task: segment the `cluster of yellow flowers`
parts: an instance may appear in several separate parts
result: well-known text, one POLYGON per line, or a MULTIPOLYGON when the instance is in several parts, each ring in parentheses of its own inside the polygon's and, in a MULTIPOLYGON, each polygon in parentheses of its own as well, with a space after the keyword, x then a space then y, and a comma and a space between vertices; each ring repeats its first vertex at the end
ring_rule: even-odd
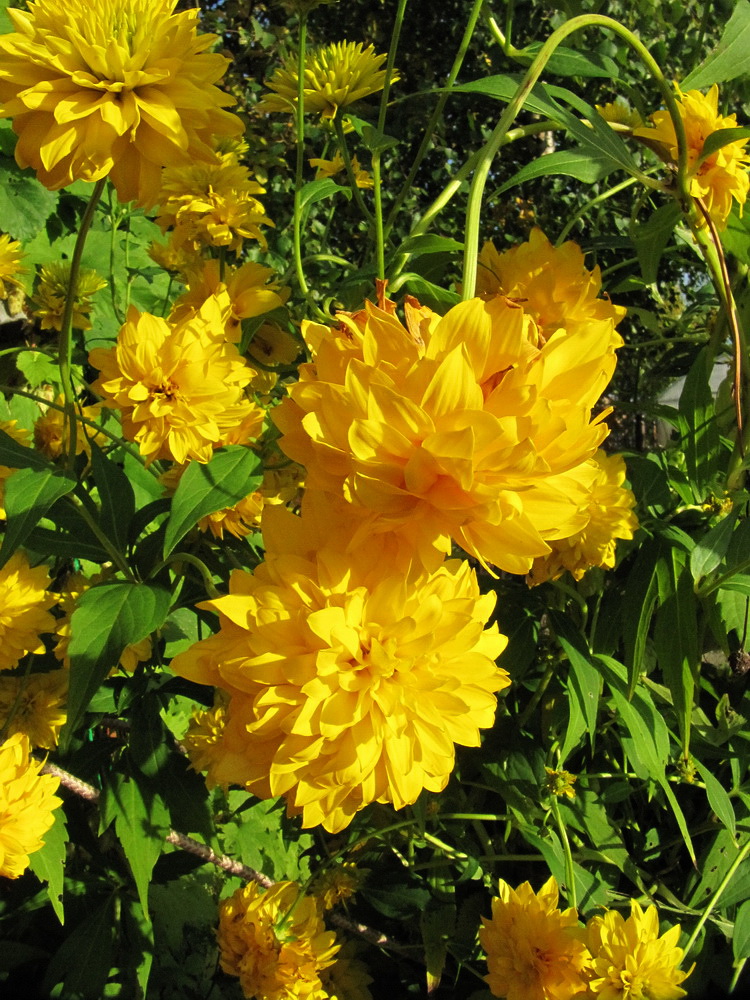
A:
POLYGON ((489 973, 486 980, 493 995, 511 1000, 570 1000, 574 997, 607 1000, 677 1000, 687 992, 680 985, 690 973, 678 970, 684 952, 676 945, 681 931, 678 924, 660 936, 658 912, 654 905, 644 911, 636 900, 631 900, 631 914, 626 920, 619 911, 609 910, 590 919, 585 928, 580 926, 576 909, 558 910, 558 887, 555 878, 550 878, 536 895, 527 881, 513 890, 503 879, 499 884, 499 896, 493 900, 491 919, 483 918, 479 939, 487 955, 489 973))

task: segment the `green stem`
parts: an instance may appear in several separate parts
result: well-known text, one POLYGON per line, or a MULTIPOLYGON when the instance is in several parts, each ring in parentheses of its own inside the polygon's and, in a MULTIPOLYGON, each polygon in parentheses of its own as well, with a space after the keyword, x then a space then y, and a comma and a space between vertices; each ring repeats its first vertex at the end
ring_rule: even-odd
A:
POLYGON ((69 430, 68 443, 67 466, 71 472, 75 466, 76 446, 76 420, 71 372, 72 358, 72 320, 82 256, 87 235, 93 221, 95 211, 106 183, 106 176, 96 183, 83 216, 72 256, 67 294, 61 324, 61 328, 58 341, 59 349, 58 362, 65 404, 65 423, 69 430))
POLYGON ((558 668, 558 664, 556 660, 551 660, 548 664, 541 679, 534 693, 525 709, 521 714, 516 721, 517 730, 521 730, 538 706, 549 684, 555 675, 558 668))
POLYGON ((64 499, 73 507, 95 537, 110 556, 113 562, 129 581, 136 582, 135 577, 127 561, 117 548, 112 543, 109 537, 99 526, 88 510, 84 503, 75 501, 72 496, 68 495, 64 499))
POLYGON ((150 579, 156 576, 165 567, 175 563, 187 563, 195 567, 199 572, 203 581, 206 592, 211 600, 215 600, 223 596, 216 587, 209 569, 203 561, 196 556, 190 553, 179 551, 171 554, 168 559, 161 561, 158 565, 154 567, 149 575, 150 579))
POLYGON ((457 79, 472 37, 477 21, 485 0, 473 0, 473 4, 466 27, 453 64, 445 84, 446 92, 441 95, 425 128, 423 138, 405 181, 390 211, 385 224, 385 236, 390 233, 404 200, 411 191, 419 168, 433 141, 434 130, 442 116, 446 104, 450 96, 449 91, 457 79))
POLYGON ((724 876, 705 908, 689 939, 684 948, 684 957, 688 955, 707 920, 729 884, 740 865, 750 851, 750 840, 748 840, 739 852, 724 876))
POLYGON ((303 10, 299 16, 299 44, 297 69, 298 79, 297 101, 295 118, 296 124, 296 156, 293 229, 293 254, 297 281, 301 291, 306 298, 310 295, 302 264, 301 241, 301 192, 303 184, 304 156, 304 135, 305 131, 304 120, 305 111, 304 102, 307 20, 307 13, 303 10))
POLYGON ((637 183, 637 178, 630 177, 585 202, 571 217, 561 232, 555 244, 558 248, 563 243, 577 222, 593 207, 637 183))
POLYGON ((372 223, 372 216, 364 201, 360 190, 357 184, 347 143, 343 127, 343 123, 341 118, 338 113, 334 119, 334 125, 339 146, 344 162, 348 181, 354 195, 355 200, 364 217, 368 223, 372 223))
POLYGON ((564 853, 565 861, 566 878, 568 883, 567 890, 567 896, 570 907, 577 908, 577 894, 576 889, 574 865, 571 848, 566 827, 561 814, 557 798, 553 794, 552 799, 552 811, 555 818, 562 843, 564 853))
POLYGON ((678 163, 677 178, 678 196, 687 209, 690 200, 687 188, 687 145, 684 127, 675 98, 661 70, 646 47, 633 33, 613 19, 606 16, 591 14, 573 18, 555 31, 544 44, 530 66, 487 143, 479 153, 478 163, 471 186, 468 198, 462 296, 465 300, 473 297, 476 283, 480 222, 483 194, 491 165, 509 129, 555 50, 569 35, 581 29, 594 26, 609 29, 624 39, 636 52, 644 63, 662 92, 664 100, 674 124, 678 149, 678 163))

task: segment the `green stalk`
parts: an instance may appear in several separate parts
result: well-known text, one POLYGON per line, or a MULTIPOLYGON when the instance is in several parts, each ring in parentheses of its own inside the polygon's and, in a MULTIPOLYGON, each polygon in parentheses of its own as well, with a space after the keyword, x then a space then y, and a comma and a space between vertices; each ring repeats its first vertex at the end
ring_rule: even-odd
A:
POLYGON ((339 146, 345 166, 348 181, 353 193, 358 206, 368 223, 372 222, 372 216, 364 201, 360 190, 356 182, 353 166, 340 115, 337 113, 334 119, 334 125, 339 146))
POLYGON ((310 295, 303 269, 301 247, 301 207, 300 202, 303 183, 304 157, 304 78, 306 55, 307 11, 301 10, 299 17, 299 44, 297 69, 298 75, 297 102, 295 119, 296 125, 296 156, 293 229, 293 255, 297 280, 301 291, 306 298, 310 295))
POLYGON ((724 876, 705 908, 689 939, 684 948, 684 957, 688 955, 703 927, 741 864, 750 851, 750 840, 748 840, 742 848, 724 876))
POLYGON ((136 582, 135 577, 126 560, 117 548, 112 543, 107 534, 101 529, 84 504, 80 502, 76 503, 72 496, 68 495, 63 498, 76 510, 91 532, 110 556, 113 562, 129 581, 136 582))
POLYGON ((106 177, 96 182, 82 219, 72 256, 68 289, 61 324, 58 346, 59 353, 58 362, 65 404, 65 423, 69 432, 68 443, 67 466, 70 471, 74 468, 76 451, 76 420, 71 373, 72 357, 72 319, 82 255, 87 235, 93 221, 95 211, 106 183, 106 177))
POLYGON ((552 809, 556 822, 562 843, 565 861, 566 878, 568 883, 568 889, 567 896, 570 907, 577 908, 577 895, 575 881, 574 865, 571 848, 566 827, 561 815, 557 798, 554 794, 552 797, 552 809))
POLYGON ((689 212, 690 197, 687 188, 687 145, 685 131, 676 101, 666 78, 646 47, 634 34, 613 19, 602 15, 581 15, 565 23, 550 36, 534 59, 487 143, 479 153, 479 159, 470 190, 467 211, 463 283, 463 300, 473 298, 476 282, 480 223, 483 193, 491 165, 509 129, 555 50, 568 36, 581 29, 595 26, 609 29, 621 37, 635 50, 661 90, 663 98, 674 124, 678 149, 677 194, 685 209, 689 212))
MULTIPOLYGON (((411 190, 419 168, 433 141, 433 134, 436 126, 442 116, 446 104, 450 96, 450 91, 458 76, 485 0, 474 0, 467 24, 454 61, 445 84, 446 92, 440 95, 438 102, 425 128, 423 138, 405 181, 390 211, 385 224, 385 233, 386 237, 390 232, 403 202, 411 190)), ((379 125, 381 133, 384 130, 379 125)))

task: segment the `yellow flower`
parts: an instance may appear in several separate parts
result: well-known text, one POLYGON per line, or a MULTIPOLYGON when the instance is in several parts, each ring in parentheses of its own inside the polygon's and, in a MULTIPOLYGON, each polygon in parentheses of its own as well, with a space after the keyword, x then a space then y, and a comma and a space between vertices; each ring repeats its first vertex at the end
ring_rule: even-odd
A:
MULTIPOLYGON (((337 150, 332 160, 317 158, 309 159, 310 166, 317 167, 316 179, 332 178, 344 173, 344 182, 348 183, 345 172, 345 163, 342 153, 337 150)), ((369 189, 375 185, 370 173, 362 168, 356 156, 353 156, 351 160, 352 171, 354 175, 356 186, 363 189, 369 189)))
MULTIPOLYGON (((38 284, 31 300, 31 314, 40 320, 41 329, 50 329, 61 330, 65 302, 70 283, 71 262, 67 260, 49 264, 41 268, 38 284)), ((83 268, 79 273, 73 307, 72 324, 75 329, 85 330, 92 329, 89 316, 93 306, 91 298, 96 292, 106 287, 106 282, 93 270, 83 268)))
POLYGON ((577 914, 574 907, 561 912, 558 908, 558 888, 555 878, 550 878, 536 895, 527 881, 514 889, 501 879, 499 883, 499 897, 492 900, 492 919, 482 918, 482 927, 479 932, 480 942, 487 955, 489 975, 485 978, 493 995, 511 1000, 568 1000, 587 988, 586 973, 590 964, 590 957, 583 940, 585 931, 579 927, 577 914))
POLYGON ((282 306, 288 298, 290 290, 287 286, 281 287, 278 281, 273 280, 274 272, 269 268, 254 262, 247 262, 238 268, 226 267, 224 278, 220 279, 220 265, 216 259, 202 262, 201 267, 188 273, 188 290, 176 300, 170 315, 170 322, 176 322, 199 310, 201 305, 212 295, 220 295, 225 290, 228 296, 228 312, 225 325, 226 338, 235 343, 241 339, 241 320, 259 316, 282 306))
POLYGON ((22 253, 19 241, 12 241, 8 235, 0 233, 0 299, 6 299, 12 288, 21 287, 21 283, 18 279, 18 275, 24 273, 24 269, 21 265, 22 253))
POLYGON ((0 676, 0 730, 7 726, 7 735, 19 732, 27 736, 32 747, 52 749, 57 745, 59 732, 66 719, 65 705, 68 691, 68 671, 59 669, 44 673, 36 673, 26 676, 0 676))
POLYGON ((547 789, 549 793, 559 797, 565 797, 572 800, 577 796, 573 786, 577 780, 577 776, 565 770, 555 770, 546 766, 545 771, 547 775, 547 789))
POLYGON ((245 239, 256 239, 265 249, 266 243, 260 225, 274 226, 272 221, 265 216, 263 206, 256 196, 266 190, 252 179, 248 170, 234 161, 215 156, 212 162, 202 162, 165 168, 163 175, 159 199, 160 207, 157 221, 163 231, 173 227, 172 243, 177 247, 184 247, 197 251, 206 246, 223 247, 239 253, 245 239))
POLYGON ((293 364, 301 353, 301 344, 296 338, 275 323, 264 323, 254 334, 248 346, 248 352, 252 358, 267 366, 289 365, 293 364))
POLYGON ((334 933, 326 930, 313 898, 302 896, 300 887, 294 882, 279 882, 264 891, 252 883, 239 889, 221 904, 217 935, 222 970, 239 978, 244 996, 258 1000, 327 1000, 327 994, 322 988, 320 973, 331 965, 339 948, 334 933))
POLYGON ((239 355, 235 347, 224 339, 224 314, 228 304, 219 297, 211 296, 197 313, 174 325, 160 318, 131 307, 114 347, 90 351, 90 363, 102 373, 92 388, 105 398, 105 404, 120 409, 124 436, 137 443, 148 462, 159 457, 182 463, 189 459, 207 462, 227 431, 249 417, 264 416, 258 407, 244 398, 243 389, 255 373, 239 355))
POLYGON ((593 960, 593 966, 590 975, 589 994, 602 1000, 678 1000, 687 993, 680 985, 692 971, 682 972, 677 968, 683 957, 683 950, 677 946, 681 928, 677 924, 660 937, 658 912, 655 906, 651 906, 644 912, 636 900, 631 900, 631 916, 626 921, 618 911, 607 910, 604 915, 592 918, 587 925, 588 944, 593 960))
POLYGON ((54 821, 53 811, 63 803, 55 794, 60 780, 50 775, 39 773, 43 763, 31 758, 28 737, 16 732, 0 746, 0 875, 13 879, 19 877, 29 866, 29 856, 44 845, 43 837, 54 821))
POLYGON ((0 571, 0 670, 13 669, 27 652, 43 653, 45 648, 40 635, 55 633, 56 622, 48 610, 57 603, 57 598, 46 589, 50 581, 47 569, 44 565, 31 568, 24 553, 16 551, 0 571))
POLYGON ((365 965, 357 956, 357 947, 354 941, 347 941, 341 948, 336 957, 334 963, 324 970, 321 975, 323 985, 330 1000, 372 1000, 372 995, 368 987, 374 980, 369 974, 365 965))
POLYGON ((635 129, 643 126, 643 121, 638 111, 630 107, 626 100, 617 98, 614 102, 610 102, 604 105, 595 105, 596 109, 602 118, 610 124, 615 130, 630 133, 635 129))
MULTIPOLYGON (((54 460, 67 452, 69 445, 69 427, 65 422, 64 410, 50 406, 34 423, 34 446, 47 457, 54 460)), ((76 454, 84 453, 90 457, 92 441, 100 447, 108 440, 105 435, 76 419, 76 454)), ((85 407, 76 402, 76 412, 78 416, 90 421, 97 421, 101 419, 101 403, 85 407)), ((58 407, 64 407, 64 397, 60 393, 55 401, 58 407)))
POLYGON ((166 244, 154 241, 148 246, 147 253, 158 266, 169 272, 172 277, 187 285, 187 276, 204 263, 199 252, 177 242, 173 231, 166 244))
POLYGON ((569 240, 558 247, 553 246, 540 229, 534 228, 527 242, 499 254, 491 241, 486 242, 479 256, 477 294, 485 296, 501 294, 518 301, 537 324, 545 341, 561 327, 573 335, 595 322, 613 323, 615 327, 626 314, 625 308, 613 305, 608 298, 601 298, 601 273, 598 265, 591 272, 585 268, 583 252, 575 242, 569 240))
POLYGON ((209 780, 243 784, 258 797, 286 796, 289 814, 302 814, 304 827, 321 824, 334 833, 344 828, 358 810, 375 801, 392 802, 397 809, 414 802, 424 788, 440 792, 454 767, 455 745, 479 746, 479 729, 493 725, 497 691, 508 685, 508 675, 493 663, 508 641, 492 626, 484 628, 494 606, 494 595, 480 595, 476 577, 467 562, 452 560, 429 574, 377 538, 362 537, 346 552, 356 529, 321 497, 307 494, 301 519, 281 507, 266 508, 262 524, 268 558, 251 574, 238 570, 231 575, 229 595, 201 605, 219 613, 220 631, 173 659, 172 670, 188 679, 222 688, 231 696, 223 735, 228 755, 219 779, 216 767, 209 767, 209 780))
POLYGON ((616 539, 630 539, 639 525, 633 509, 636 501, 631 491, 622 485, 626 475, 625 463, 620 455, 607 456, 603 451, 598 451, 590 463, 597 475, 591 485, 585 509, 586 523, 579 531, 567 538, 550 541, 551 553, 535 560, 528 581, 534 585, 559 578, 567 570, 578 581, 593 566, 609 569, 615 567, 616 539))
MULTIPOLYGON (((67 668, 71 667, 68 652, 71 634, 70 619, 82 594, 96 583, 105 581, 107 577, 105 573, 98 573, 89 578, 79 573, 71 573, 65 580, 64 588, 59 595, 59 606, 65 615, 57 620, 56 627, 57 644, 52 652, 67 668)), ((125 647, 118 662, 110 672, 110 676, 116 673, 118 668, 128 673, 133 673, 139 663, 149 659, 152 649, 151 637, 147 636, 143 640, 125 647)))
POLYGON ((325 911, 331 909, 343 901, 350 898, 358 891, 364 880, 363 872, 352 862, 345 862, 329 868, 316 877, 311 887, 311 894, 315 896, 321 908, 325 911))
MULTIPOLYGON (((339 110, 381 90, 385 82, 385 70, 380 68, 387 58, 386 54, 376 55, 372 44, 364 48, 362 43, 340 42, 319 48, 307 54, 304 75, 304 107, 306 112, 319 112, 322 118, 333 119, 339 110)), ((275 93, 267 95, 257 104, 257 110, 265 112, 292 112, 296 106, 298 90, 297 54, 292 52, 281 68, 277 69, 267 85, 275 93)), ((394 83, 399 77, 395 71, 390 79, 394 83)))
MULTIPOLYGON (((17 442, 25 446, 30 446, 28 431, 24 428, 16 428, 17 420, 11 421, 0 421, 0 429, 11 437, 17 442)), ((4 506, 5 486, 7 479, 18 470, 7 466, 0 465, 0 519, 6 519, 7 515, 4 506)))
POLYGON ((109 175, 121 201, 136 200, 145 206, 157 201, 163 167, 213 158, 210 143, 214 136, 241 134, 242 121, 222 109, 235 101, 215 88, 229 61, 220 55, 207 52, 217 36, 197 35, 198 9, 173 13, 177 0, 35 0, 26 11, 8 10, 16 32, 0 36, 0 116, 13 118, 13 127, 19 138, 14 155, 20 167, 32 166, 44 186, 56 190, 78 179, 92 182, 109 175))
POLYGON ((371 520, 371 531, 398 532, 402 544, 418 549, 421 558, 432 564, 450 549, 451 538, 476 558, 513 573, 527 573, 535 557, 548 553, 547 539, 571 535, 586 523, 582 510, 594 472, 585 464, 607 434, 603 413, 592 419, 591 411, 615 368, 615 348, 620 342, 611 318, 582 325, 571 334, 562 328, 545 341, 522 307, 501 295, 461 303, 442 316, 406 305, 406 328, 396 316, 369 303, 361 316, 341 315, 338 330, 310 323, 302 328, 314 363, 301 365, 299 382, 289 387, 289 397, 273 410, 272 418, 284 435, 279 444, 287 455, 307 468, 307 487, 343 497, 371 520))
POLYGON ((213 778, 217 773, 221 775, 221 766, 227 755, 224 733, 226 723, 228 698, 223 692, 217 690, 214 707, 207 710, 194 710, 187 730, 181 741, 186 751, 192 767, 197 772, 208 771, 207 784, 210 788, 217 784, 229 784, 219 777, 213 778))
MULTIPOLYGON (((725 229, 734 198, 738 203, 741 211, 747 198, 750 183, 747 172, 750 160, 746 151, 747 139, 736 141, 723 146, 703 159, 702 153, 706 139, 718 130, 737 127, 736 115, 723 116, 718 113, 718 88, 715 83, 706 96, 694 89, 683 94, 678 87, 678 109, 686 131, 689 192, 695 198, 700 200, 719 231, 725 229)), ((678 159, 676 134, 671 117, 666 110, 660 110, 649 116, 653 126, 634 129, 633 135, 641 138, 651 146, 655 144, 664 158, 676 163, 678 159)))

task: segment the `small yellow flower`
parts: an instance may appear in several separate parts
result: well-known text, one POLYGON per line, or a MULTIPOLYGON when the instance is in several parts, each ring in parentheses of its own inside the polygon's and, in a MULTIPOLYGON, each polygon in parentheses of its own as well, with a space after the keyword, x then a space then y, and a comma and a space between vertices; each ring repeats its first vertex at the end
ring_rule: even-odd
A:
POLYGON ((43 673, 34 673, 27 676, 0 676, 0 730, 4 730, 7 724, 6 736, 18 732, 26 735, 32 747, 52 749, 57 745, 60 730, 66 719, 65 705, 67 698, 69 675, 67 670, 58 669, 43 673))
POLYGON ((564 770, 555 770, 545 766, 545 771, 547 775, 547 789, 549 793, 558 797, 566 797, 572 800, 577 796, 573 786, 577 780, 577 776, 564 770))
POLYGON ((631 900, 631 916, 626 921, 618 911, 608 910, 603 915, 592 918, 587 925, 587 939, 593 962, 589 985, 589 994, 602 1000, 678 1000, 687 993, 680 985, 692 971, 684 972, 677 969, 683 957, 683 950, 677 946, 681 928, 677 924, 660 937, 658 912, 655 906, 651 906, 644 912, 636 900, 631 900))
POLYGON ((339 949, 334 932, 326 931, 315 902, 311 897, 302 897, 300 887, 294 882, 279 882, 264 891, 252 883, 239 889, 221 904, 217 935, 222 969, 230 975, 237 976, 245 996, 257 1000, 326 1000, 327 996, 322 987, 320 973, 333 963, 339 949))
POLYGON ((500 254, 489 240, 480 253, 476 294, 484 296, 501 294, 519 302, 536 323, 544 340, 548 340, 557 330, 563 328, 571 335, 596 322, 619 324, 627 311, 601 296, 601 272, 597 265, 591 272, 586 268, 582 251, 574 241, 568 241, 557 247, 553 246, 541 230, 535 227, 527 241, 500 254))
POLYGON ((0 234, 0 299, 6 299, 13 288, 22 287, 18 276, 24 272, 21 262, 23 256, 19 241, 12 241, 8 235, 0 234))
MULTIPOLYGON (((306 112, 319 112, 322 118, 333 119, 337 111, 381 90, 385 82, 385 70, 380 68, 386 60, 386 54, 376 55, 372 45, 365 47, 360 43, 341 42, 327 45, 307 54, 304 75, 304 107, 306 112)), ((297 53, 292 53, 267 84, 274 93, 265 96, 256 107, 259 112, 292 112, 297 104, 298 84, 297 53)), ((391 77, 392 83, 399 79, 395 71, 391 77)))
POLYGON ((12 118, 18 141, 14 154, 20 167, 32 166, 43 185, 56 190, 78 179, 92 182, 109 175, 121 201, 135 200, 146 206, 157 201, 162 167, 212 158, 210 143, 215 136, 241 134, 242 121, 222 109, 235 102, 216 88, 229 60, 208 51, 217 36, 197 34, 199 10, 173 11, 178 0, 35 0, 24 10, 8 9, 15 31, 0 37, 0 116, 12 118))
POLYGON ((630 107, 626 100, 617 98, 614 102, 610 102, 604 105, 595 105, 596 109, 602 118, 610 124, 616 131, 631 132, 635 129, 643 126, 643 121, 637 110, 630 107))
POLYGON ((487 955, 489 974, 485 978, 493 995, 511 1000, 569 1000, 586 989, 590 957, 584 941, 584 930, 579 927, 577 913, 573 907, 561 912, 558 908, 558 887, 555 878, 550 878, 536 895, 527 881, 514 889, 502 879, 499 883, 499 897, 492 899, 492 919, 482 918, 482 926, 479 932, 480 942, 487 955))
POLYGON ((223 247, 239 253, 245 240, 252 239, 257 241, 265 248, 266 242, 260 226, 273 226, 256 195, 264 193, 265 189, 252 179, 247 168, 233 161, 216 156, 212 162, 168 167, 164 170, 160 195, 160 207, 157 221, 163 231, 173 227, 172 241, 175 247, 185 247, 196 252, 205 246, 223 247))
POLYGON ((19 550, 15 552, 0 571, 0 670, 13 669, 27 652, 44 653, 45 647, 40 635, 54 633, 56 628, 55 618, 48 612, 57 602, 57 597, 46 589, 50 581, 47 569, 44 565, 31 568, 24 553, 19 550))
MULTIPOLYGON (((734 200, 738 203, 741 212, 747 197, 750 184, 747 171, 750 164, 750 157, 746 151, 747 139, 736 141, 723 146, 706 157, 702 156, 705 141, 717 130, 737 127, 736 115, 723 116, 718 113, 718 88, 715 83, 706 96, 694 89, 683 94, 677 86, 678 108, 686 132, 689 188, 691 196, 700 200, 719 231, 724 229, 734 200)), ((650 116, 651 126, 635 129, 633 135, 642 138, 650 145, 656 144, 664 158, 676 163, 678 159, 676 134, 671 117, 666 110, 659 110, 650 116)))
POLYGON ((160 267, 170 273, 172 277, 182 283, 187 284, 189 274, 204 264, 199 252, 175 241, 175 233, 171 232, 167 243, 152 241, 147 250, 149 257, 160 267))
POLYGON ((364 880, 364 873, 352 862, 345 862, 328 868, 314 879, 310 890, 324 911, 331 909, 339 903, 352 897, 361 886, 364 880))
MULTIPOLYGON (((42 329, 54 329, 60 332, 66 299, 70 283, 71 262, 66 260, 42 266, 36 288, 30 300, 32 315, 39 320, 42 329)), ((86 330, 91 329, 90 315, 93 305, 91 298, 98 291, 106 287, 106 283, 94 270, 82 268, 79 272, 73 308, 72 324, 75 329, 86 330)))
POLYGON ((245 399, 243 389, 255 373, 224 338, 224 317, 229 304, 218 296, 210 296, 197 313, 172 326, 165 320, 131 307, 114 347, 90 351, 90 362, 102 373, 92 388, 104 397, 106 405, 120 409, 124 436, 138 444, 147 461, 163 457, 182 464, 189 459, 208 462, 215 447, 226 441, 230 430, 248 419, 262 422, 263 414, 259 407, 245 399))
POLYGON ((341 947, 333 964, 326 968, 321 975, 321 981, 328 997, 332 1000, 372 1000, 372 995, 368 987, 374 980, 369 974, 365 965, 357 956, 357 944, 352 941, 347 941, 341 947))
POLYGON ((266 561, 251 574, 237 569, 230 578, 230 595, 201 605, 219 613, 220 631, 174 658, 171 669, 188 679, 221 688, 231 696, 221 739, 227 745, 219 776, 214 746, 208 779, 241 784, 261 798, 285 795, 289 814, 302 814, 303 827, 320 824, 333 833, 346 827, 357 811, 374 801, 392 802, 397 809, 414 802, 424 788, 438 792, 445 787, 455 762, 455 744, 478 747, 480 730, 493 724, 497 691, 509 685, 508 675, 493 662, 508 642, 493 625, 486 628, 495 596, 480 594, 475 574, 466 561, 451 560, 430 574, 376 537, 354 538, 357 527, 319 496, 307 494, 301 519, 278 505, 264 511, 263 532, 267 547, 266 561))
MULTIPOLYGON (((34 446, 47 457, 53 460, 68 452, 70 433, 65 420, 64 410, 50 406, 34 423, 34 446)), ((84 453, 90 457, 92 442, 101 447, 108 440, 105 435, 78 419, 76 419, 76 455, 84 453)), ((97 422, 101 419, 101 404, 85 406, 76 403, 76 413, 85 420, 97 422)), ((61 393, 55 400, 57 407, 64 407, 64 398, 61 393)))
MULTIPOLYGON (((317 168, 316 179, 333 178, 343 174, 343 183, 348 183, 343 155, 337 149, 332 160, 317 158, 309 159, 310 166, 317 168)), ((370 189, 375 185, 370 173, 362 168, 357 157, 353 156, 351 160, 352 171, 354 175, 356 186, 362 189, 370 189)))
POLYGON ((638 526, 638 521, 633 511, 636 501, 631 491, 623 486, 626 475, 625 463, 620 455, 607 456, 603 451, 598 451, 590 463, 595 473, 584 509, 586 520, 580 530, 568 537, 549 541, 551 553, 535 559, 529 577, 529 584, 534 585, 559 578, 566 570, 579 581, 589 569, 595 566, 610 570, 615 564, 617 539, 631 539, 638 526))
POLYGON ((53 811, 63 803, 55 794, 59 785, 59 778, 39 773, 44 763, 31 758, 28 737, 16 732, 0 746, 0 875, 12 879, 19 877, 28 868, 30 855, 44 845, 43 837, 54 821, 53 811))

